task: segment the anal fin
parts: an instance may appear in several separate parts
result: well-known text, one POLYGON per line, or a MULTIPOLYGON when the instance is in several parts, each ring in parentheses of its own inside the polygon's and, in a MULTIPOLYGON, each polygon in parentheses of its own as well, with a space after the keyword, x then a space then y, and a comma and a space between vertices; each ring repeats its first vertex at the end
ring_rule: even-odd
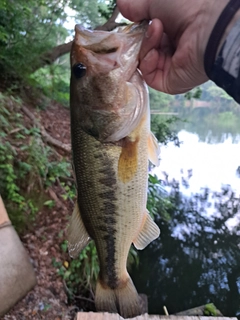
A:
POLYGON ((91 239, 88 234, 82 220, 78 204, 76 201, 75 206, 70 220, 70 224, 68 230, 68 248, 69 254, 72 258, 76 258, 79 254, 84 248, 91 240, 91 239))
POLYGON ((143 249, 154 240, 159 237, 160 233, 160 229, 159 228, 156 224, 151 217, 148 212, 147 212, 144 218, 144 219, 141 230, 136 238, 133 242, 134 246, 139 250, 141 250, 143 249))
POLYGON ((159 159, 160 151, 160 147, 158 143, 158 141, 154 134, 151 131, 148 137, 148 155, 149 159, 155 166, 159 166, 160 161, 159 159))

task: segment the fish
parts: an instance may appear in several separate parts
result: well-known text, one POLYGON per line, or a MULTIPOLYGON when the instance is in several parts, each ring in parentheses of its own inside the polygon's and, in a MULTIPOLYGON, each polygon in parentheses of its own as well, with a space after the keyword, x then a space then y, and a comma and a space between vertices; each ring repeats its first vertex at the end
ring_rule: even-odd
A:
POLYGON ((100 270, 96 286, 95 299, 96 310, 113 313, 118 313, 126 319, 142 314, 137 291, 127 271, 127 258, 132 242, 137 249, 143 249, 152 241, 159 237, 160 231, 146 208, 147 196, 149 159, 154 165, 159 165, 159 145, 157 140, 150 130, 150 114, 148 89, 138 68, 140 47, 148 25, 146 21, 139 24, 135 24, 111 32, 89 30, 80 25, 75 26, 75 35, 71 52, 70 109, 72 155, 77 191, 77 200, 72 215, 68 231, 68 249, 71 257, 76 258, 83 249, 90 241, 94 240, 98 254, 100 270))

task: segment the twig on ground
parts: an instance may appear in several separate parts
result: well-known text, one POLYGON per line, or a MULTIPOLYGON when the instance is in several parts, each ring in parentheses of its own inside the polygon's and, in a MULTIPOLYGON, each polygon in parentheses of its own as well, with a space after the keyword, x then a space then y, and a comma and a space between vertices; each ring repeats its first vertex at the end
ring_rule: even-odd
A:
POLYGON ((72 291, 68 288, 66 283, 64 279, 63 282, 63 283, 66 291, 75 298, 81 300, 89 302, 94 304, 95 303, 93 299, 87 298, 80 296, 75 295, 72 291))
POLYGON ((27 107, 23 106, 21 106, 22 111, 31 119, 36 126, 38 129, 39 127, 42 136, 46 142, 54 146, 59 148, 64 151, 70 154, 71 152, 71 148, 70 144, 65 144, 58 140, 50 136, 42 125, 36 119, 34 115, 27 107))

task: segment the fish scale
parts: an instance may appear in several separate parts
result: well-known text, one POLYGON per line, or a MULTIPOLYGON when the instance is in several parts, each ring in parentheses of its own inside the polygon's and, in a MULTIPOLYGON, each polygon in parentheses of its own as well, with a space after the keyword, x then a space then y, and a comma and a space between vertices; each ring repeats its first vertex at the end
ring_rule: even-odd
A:
POLYGON ((74 152, 73 155, 75 171, 78 188, 82 192, 78 192, 78 200, 79 208, 87 230, 91 238, 95 239, 98 251, 102 252, 99 256, 103 259, 100 260, 101 270, 111 270, 107 272, 108 278, 107 282, 114 285, 116 276, 114 271, 115 255, 115 243, 114 234, 116 231, 116 221, 115 217, 117 213, 117 201, 116 192, 114 192, 114 186, 116 186, 116 180, 114 177, 114 172, 111 168, 109 156, 101 143, 79 129, 76 134, 74 131, 72 135, 72 140, 74 152), (89 147, 93 152, 89 154, 89 147), (92 173, 94 173, 94 180, 92 177, 92 173), (99 241, 101 245, 97 245, 99 241))
POLYGON ((72 257, 76 257, 92 238, 95 242, 100 266, 100 272, 96 287, 95 304, 98 311, 118 312, 123 317, 133 317, 141 314, 138 294, 127 271, 127 258, 132 242, 137 249, 142 249, 159 236, 159 229, 146 210, 148 169, 148 158, 154 163, 158 164, 159 147, 157 141, 150 131, 150 116, 148 100, 148 91, 140 73, 137 69, 139 49, 147 24, 143 23, 115 33, 98 31, 90 31, 81 27, 77 26, 71 54, 71 64, 72 68, 70 100, 72 149, 78 196, 69 226, 69 252, 72 257))

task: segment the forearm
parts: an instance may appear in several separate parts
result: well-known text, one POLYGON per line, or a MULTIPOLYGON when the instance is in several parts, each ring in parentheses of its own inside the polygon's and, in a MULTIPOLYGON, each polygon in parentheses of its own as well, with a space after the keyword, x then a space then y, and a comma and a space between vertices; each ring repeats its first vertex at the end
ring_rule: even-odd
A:
POLYGON ((221 15, 211 33, 206 49, 204 57, 204 64, 205 70, 209 78, 215 82, 218 86, 222 88, 240 104, 240 9, 240 0, 230 1, 230 2, 221 15))

